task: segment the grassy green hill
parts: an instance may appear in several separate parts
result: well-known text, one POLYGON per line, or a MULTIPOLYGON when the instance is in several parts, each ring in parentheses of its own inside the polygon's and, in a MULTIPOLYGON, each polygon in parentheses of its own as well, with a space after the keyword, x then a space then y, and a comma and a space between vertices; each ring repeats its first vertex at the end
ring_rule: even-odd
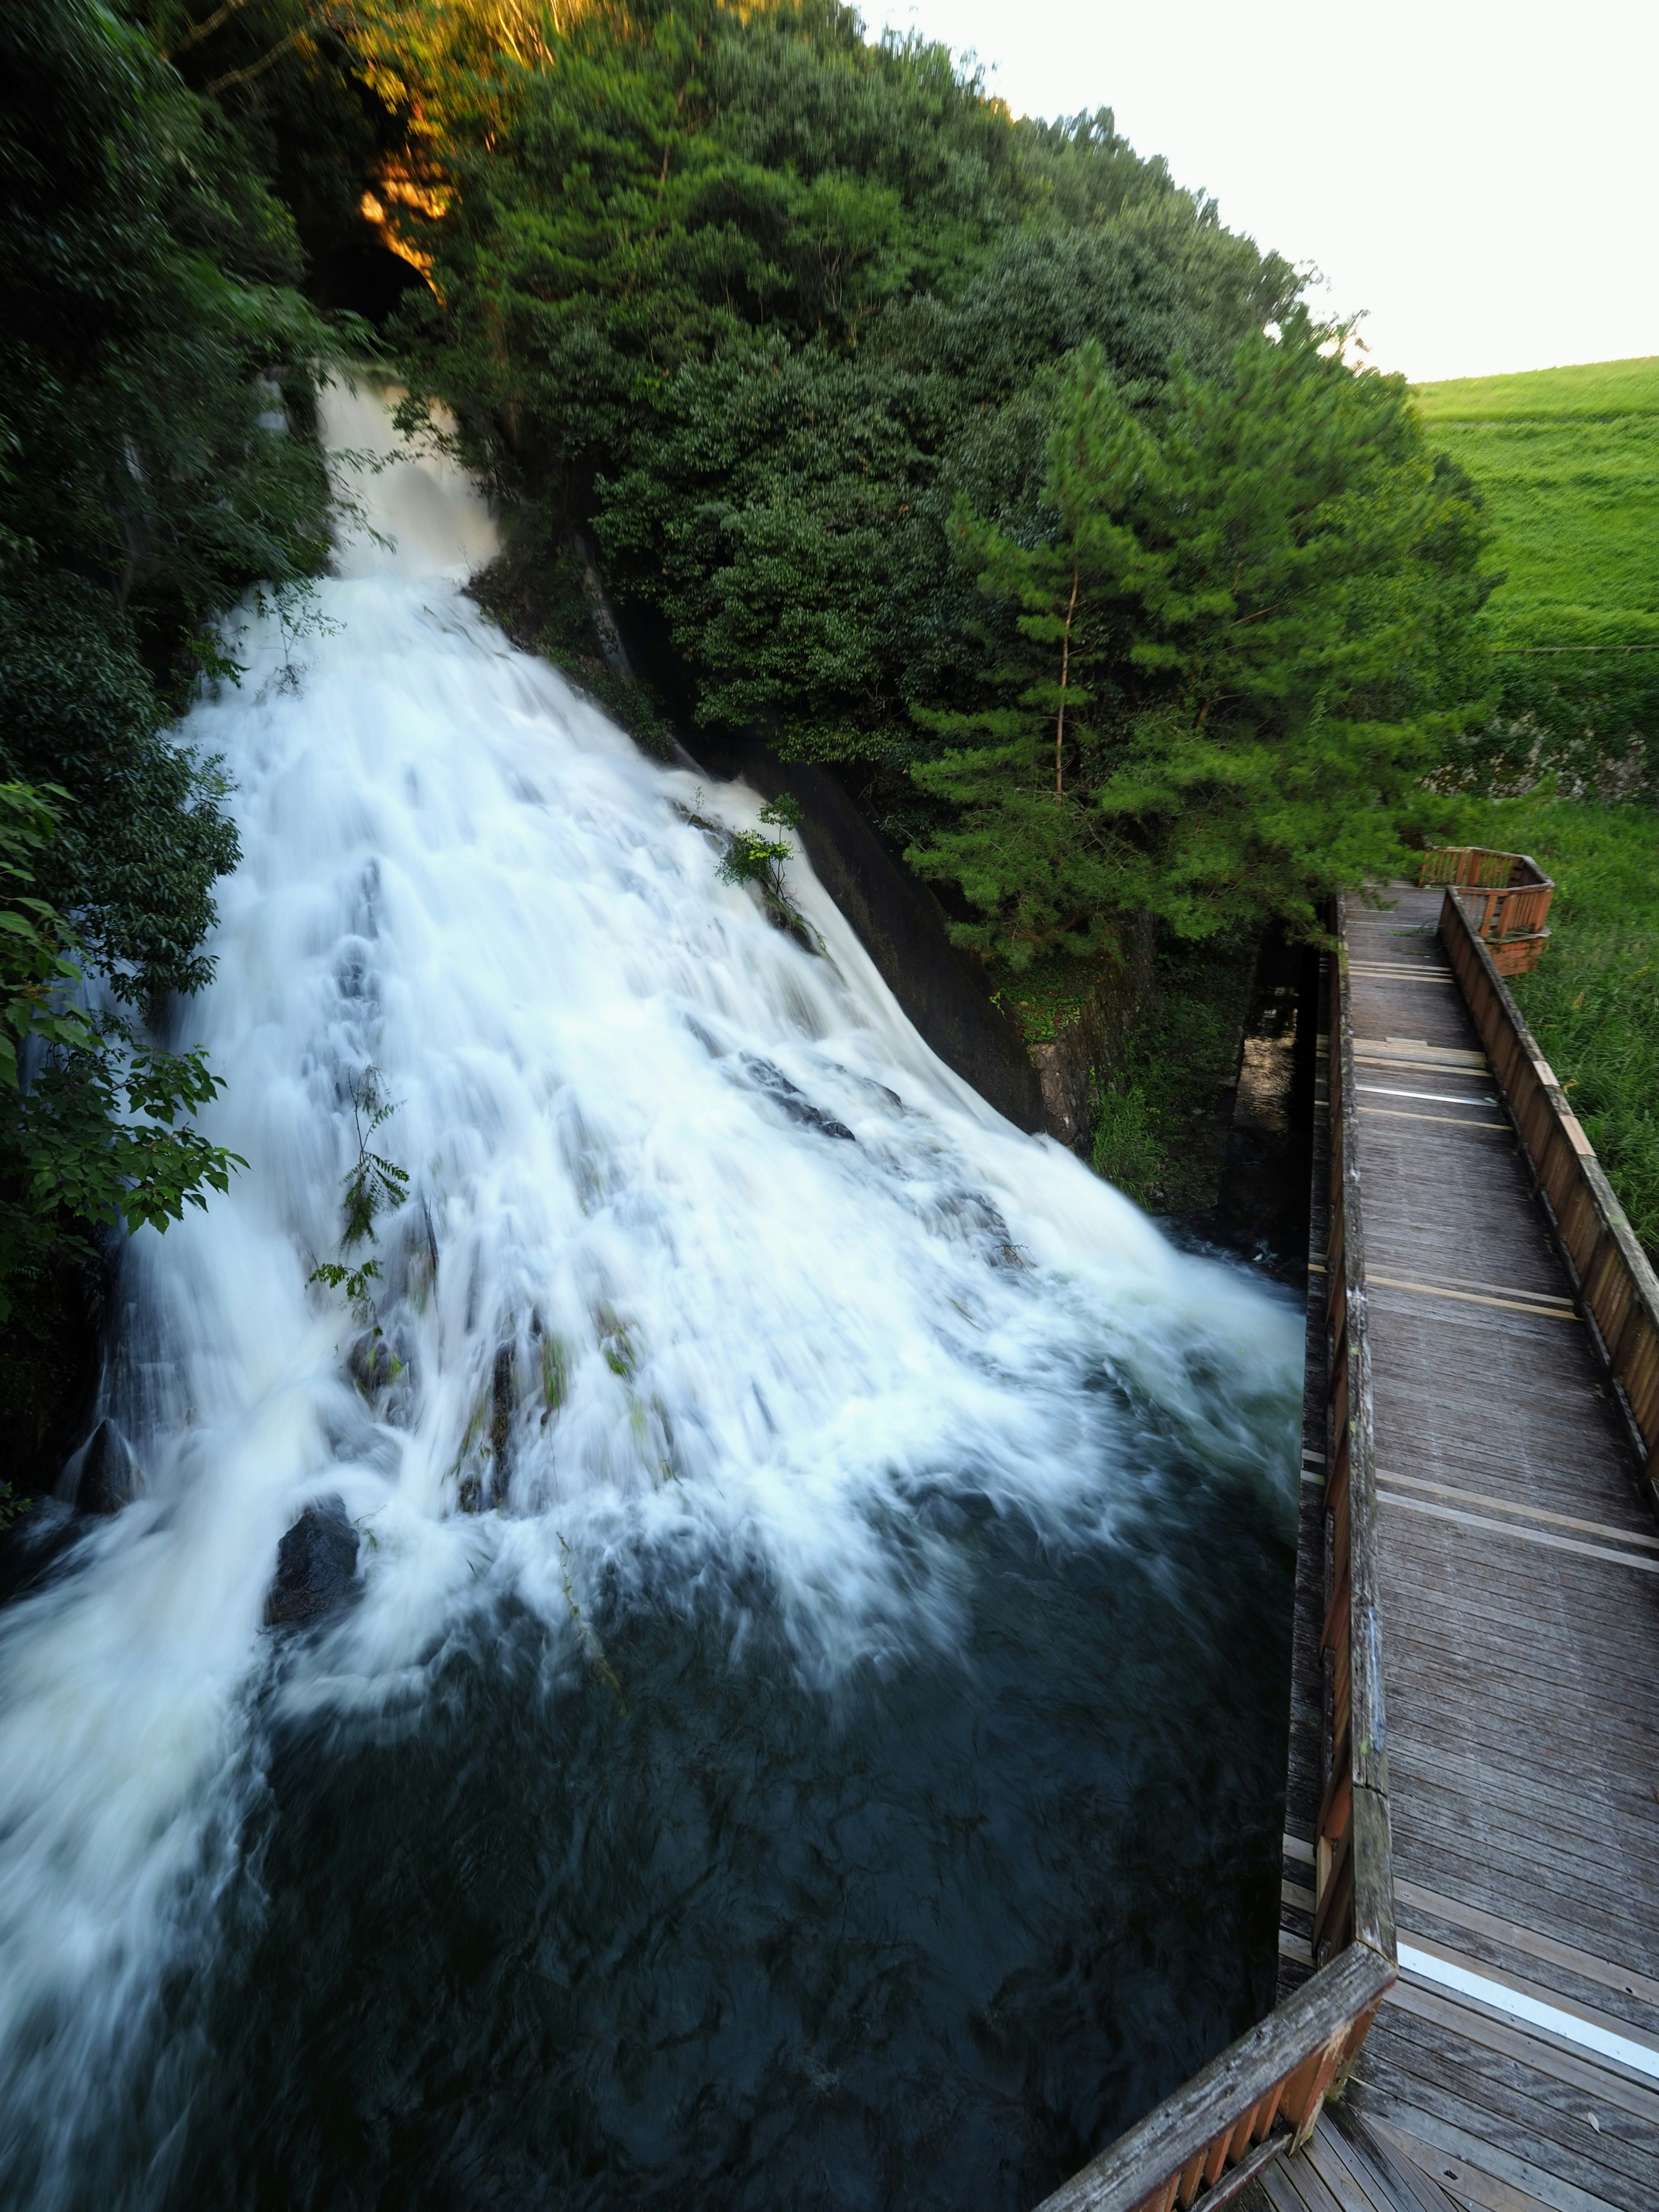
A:
POLYGON ((1528 770, 1560 773, 1567 787, 1618 797, 1637 784, 1659 788, 1659 651, 1626 652, 1626 647, 1659 647, 1659 357, 1584 365, 1422 386, 1416 397, 1438 444, 1468 469, 1486 494, 1497 535, 1494 562, 1504 575, 1488 611, 1502 689, 1501 736, 1492 750, 1500 783, 1525 783, 1528 770))
POLYGON ((1620 635, 1659 635, 1659 357, 1439 383, 1419 387, 1419 404, 1443 447, 1467 467, 1486 492, 1498 533, 1498 556, 1507 576, 1492 602, 1496 627, 1507 639, 1577 644, 1583 623, 1617 626, 1620 635))

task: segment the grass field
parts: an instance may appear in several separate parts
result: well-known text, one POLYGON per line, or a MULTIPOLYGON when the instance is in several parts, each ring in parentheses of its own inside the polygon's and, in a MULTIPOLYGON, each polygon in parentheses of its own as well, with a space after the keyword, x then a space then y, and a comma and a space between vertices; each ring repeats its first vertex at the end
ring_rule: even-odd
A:
POLYGON ((1490 605, 1496 643, 1513 645, 1659 641, 1659 357, 1419 386, 1417 398, 1437 444, 1465 465, 1486 494, 1497 535, 1494 562, 1506 574, 1490 605))

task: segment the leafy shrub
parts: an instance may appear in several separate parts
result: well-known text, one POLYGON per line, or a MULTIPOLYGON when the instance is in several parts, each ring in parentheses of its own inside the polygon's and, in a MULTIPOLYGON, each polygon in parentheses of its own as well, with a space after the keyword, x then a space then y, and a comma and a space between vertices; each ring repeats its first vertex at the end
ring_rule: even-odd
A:
MULTIPOLYGON (((794 847, 785 838, 769 838, 761 832, 742 830, 732 833, 727 848, 716 869, 720 880, 730 884, 755 884, 769 901, 780 905, 787 903, 781 870, 793 856, 794 847)), ((786 793, 762 808, 760 820, 776 829, 798 829, 802 816, 799 804, 786 793)))
POLYGON ((325 471, 311 430, 315 365, 338 354, 339 337, 301 298, 295 229, 220 110, 190 94, 143 30, 95 0, 16 0, 0 13, 0 896, 7 1053, 0 1073, 0 1391, 9 1407, 7 1448, 31 1476, 44 1471, 61 1434, 104 1233, 121 1224, 164 1226, 225 1182, 235 1162, 189 1126, 219 1086, 198 1054, 173 1055, 144 1044, 125 1015, 95 1012, 102 996, 150 1011, 206 981, 213 882, 237 857, 218 767, 179 746, 167 730, 203 681, 234 680, 215 620, 252 583, 292 593, 327 557, 330 504, 325 471))
POLYGON ((8 1452, 24 1462, 41 1421, 50 1421, 63 1377, 62 1333, 76 1317, 74 1273, 94 1265, 97 1231, 118 1227, 166 1229, 188 1206, 204 1206, 208 1190, 224 1191, 240 1159, 191 1127, 189 1116, 221 1088, 199 1052, 175 1055, 141 1042, 127 1020, 88 1005, 77 933, 40 893, 40 878, 57 828, 52 802, 22 785, 0 784, 0 1392, 9 1407, 8 1452))
POLYGON ((1158 1137, 1153 1110, 1141 1085, 1131 1080, 1118 1080, 1110 1085, 1103 1094, 1091 1148, 1091 1164, 1096 1172, 1143 1207, 1152 1206, 1164 1171, 1164 1156, 1158 1137))

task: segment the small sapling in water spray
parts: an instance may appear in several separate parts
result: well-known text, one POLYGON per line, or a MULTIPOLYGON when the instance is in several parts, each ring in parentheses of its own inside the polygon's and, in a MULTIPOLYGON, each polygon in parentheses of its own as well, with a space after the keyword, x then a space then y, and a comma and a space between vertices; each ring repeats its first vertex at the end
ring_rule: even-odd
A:
MULTIPOLYGON (((785 837, 769 838, 758 831, 740 830, 732 833, 729 846, 717 869, 721 880, 731 884, 757 884, 769 900, 787 904, 782 878, 782 866, 793 857, 794 847, 785 837)), ((799 802, 785 793, 762 808, 760 820, 777 830, 798 830, 802 817, 799 802)))
MULTIPOLYGON (((354 1315, 379 1340, 382 1334, 369 1285, 382 1279, 380 1261, 369 1257, 353 1266, 347 1255, 362 1243, 374 1242, 376 1217, 401 1205, 407 1195, 410 1171, 372 1149, 371 1139, 398 1109, 398 1103, 386 1097, 379 1069, 371 1065, 348 1080, 358 1149, 357 1158, 343 1179, 344 1199, 340 1261, 319 1263, 307 1280, 331 1290, 343 1289, 354 1315)), ((398 1372, 401 1364, 392 1359, 392 1372, 398 1372)))
MULTIPOLYGON (((726 849, 716 869, 720 880, 733 885, 751 885, 758 891, 769 919, 812 953, 822 951, 820 943, 785 888, 782 870, 795 849, 787 836, 768 836, 758 830, 740 830, 726 833, 726 849)), ((775 831, 798 830, 802 819, 801 805, 792 795, 783 793, 761 810, 760 821, 775 831)))

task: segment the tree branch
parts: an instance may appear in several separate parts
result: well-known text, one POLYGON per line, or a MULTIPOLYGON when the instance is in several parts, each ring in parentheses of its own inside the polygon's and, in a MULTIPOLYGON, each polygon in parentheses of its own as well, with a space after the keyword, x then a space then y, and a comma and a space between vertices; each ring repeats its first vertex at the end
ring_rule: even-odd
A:
POLYGON ((222 3, 204 20, 191 27, 174 46, 162 51, 161 58, 168 62, 209 38, 227 21, 248 3, 248 0, 222 0, 222 3))
POLYGON ((1060 696, 1056 725, 1054 772, 1054 795, 1057 802, 1063 799, 1063 750, 1066 710, 1066 693, 1068 683, 1070 639, 1079 585, 1079 562, 1074 557, 1073 574, 1063 635, 1060 679, 1060 696))
POLYGON ((204 88, 204 97, 215 97, 225 90, 256 79, 299 41, 305 33, 305 26, 297 27, 258 60, 240 69, 233 70, 212 81, 204 88))

